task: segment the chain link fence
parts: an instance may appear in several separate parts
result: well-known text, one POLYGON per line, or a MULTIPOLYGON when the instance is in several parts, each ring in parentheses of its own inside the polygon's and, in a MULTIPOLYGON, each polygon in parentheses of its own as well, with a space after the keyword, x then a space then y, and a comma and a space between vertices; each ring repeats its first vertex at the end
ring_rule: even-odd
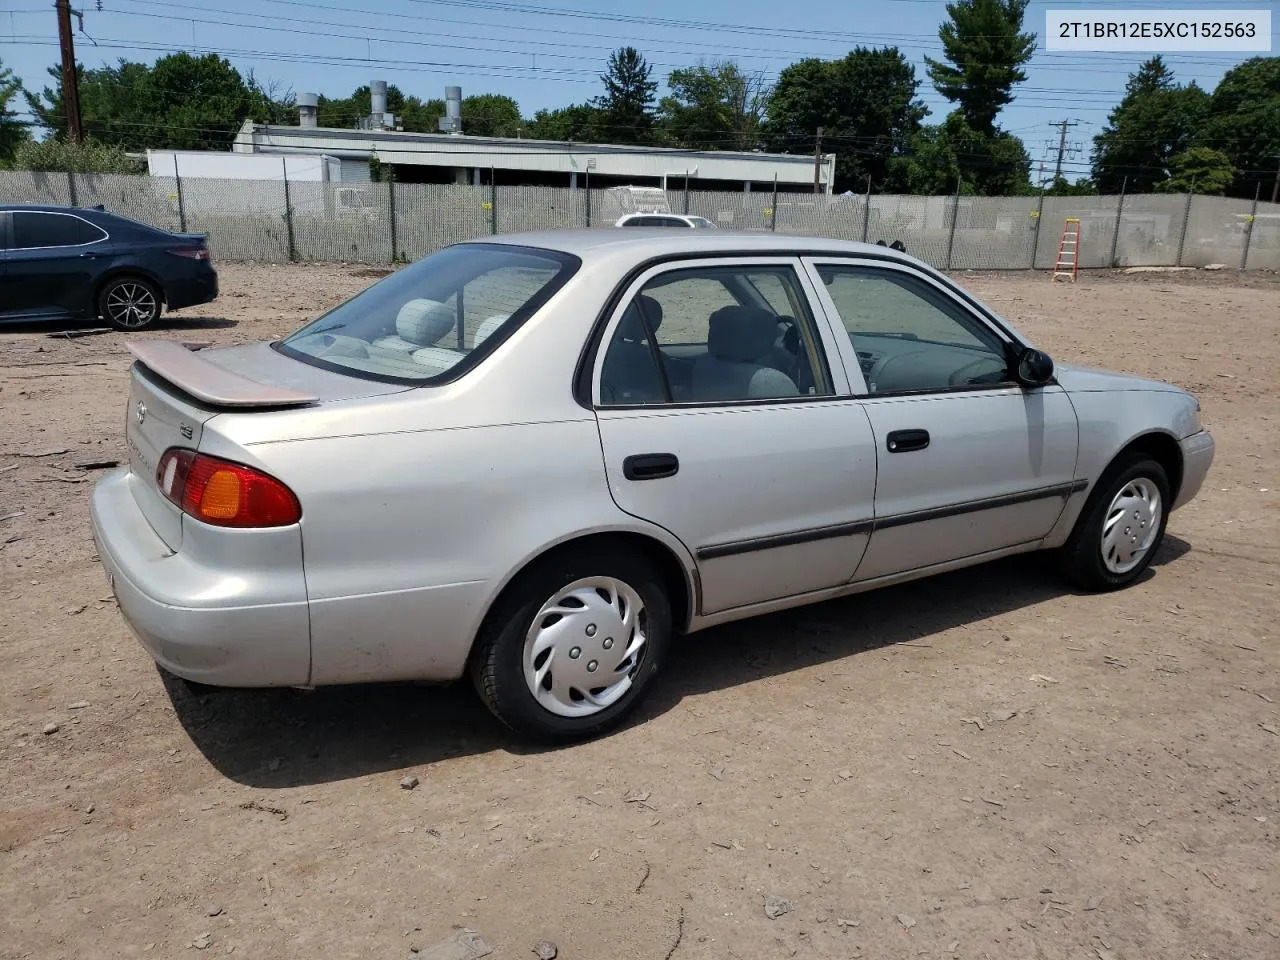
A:
MULTIPOLYGON (((1280 204, 1184 194, 1065 197, 982 197, 703 191, 683 189, 666 192, 668 211, 701 216, 728 230, 904 244, 908 252, 942 269, 1053 269, 1067 218, 1080 220, 1079 264, 1082 269, 1137 266, 1205 266, 1217 263, 1240 269, 1280 269, 1280 204)), ((207 234, 213 256, 221 260, 411 262, 450 244, 489 235, 557 228, 607 228, 631 208, 610 189, 267 180, 263 181, 0 171, 0 203, 38 203, 104 207, 111 211, 167 230, 207 234)))

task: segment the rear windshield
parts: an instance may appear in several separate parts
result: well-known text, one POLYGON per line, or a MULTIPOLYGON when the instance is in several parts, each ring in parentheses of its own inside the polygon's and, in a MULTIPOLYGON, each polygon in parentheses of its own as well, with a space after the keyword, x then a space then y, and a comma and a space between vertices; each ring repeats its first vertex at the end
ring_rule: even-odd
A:
POLYGON ((461 244, 438 252, 383 279, 284 339, 276 347, 289 356, 352 375, 398 382, 419 383, 452 379, 479 361, 481 344, 495 345, 528 318, 573 274, 580 262, 575 257, 554 251, 496 244, 461 244))

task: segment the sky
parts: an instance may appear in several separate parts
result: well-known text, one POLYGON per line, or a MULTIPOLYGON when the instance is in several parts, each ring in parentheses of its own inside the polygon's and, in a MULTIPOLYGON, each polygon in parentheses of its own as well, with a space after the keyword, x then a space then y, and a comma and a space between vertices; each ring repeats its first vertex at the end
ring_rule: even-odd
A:
MULTIPOLYGON (((464 94, 497 93, 514 97, 525 114, 589 99, 602 91, 599 76, 610 51, 625 44, 637 47, 654 66, 654 77, 663 81, 673 68, 728 58, 772 80, 788 64, 804 57, 839 58, 855 46, 896 46, 915 64, 930 122, 939 122, 952 107, 929 86, 923 57, 940 57, 939 24, 947 17, 943 0, 624 0, 250 0, 73 0, 73 8, 83 11, 83 30, 75 35, 77 59, 89 68, 124 58, 149 62, 170 51, 219 52, 241 70, 282 89, 341 97, 378 78, 422 99, 442 97, 445 85, 461 85, 464 94)), ((1179 0, 1032 0, 1023 27, 1039 34, 1039 45, 1013 101, 998 117, 1000 126, 1022 138, 1033 160, 1033 179, 1043 161, 1051 171, 1057 151, 1060 121, 1069 120, 1065 171, 1071 178, 1087 174, 1092 141, 1122 93, 1126 78, 1149 53, 1069 53, 1044 50, 1046 10, 1273 9, 1273 55, 1280 52, 1274 1, 1179 0)), ((45 70, 58 59, 57 25, 52 0, 0 0, 0 59, 32 90, 48 83, 45 70)), ((1164 56, 1180 82, 1194 80, 1210 91, 1227 69, 1255 54, 1171 53, 1164 56)))

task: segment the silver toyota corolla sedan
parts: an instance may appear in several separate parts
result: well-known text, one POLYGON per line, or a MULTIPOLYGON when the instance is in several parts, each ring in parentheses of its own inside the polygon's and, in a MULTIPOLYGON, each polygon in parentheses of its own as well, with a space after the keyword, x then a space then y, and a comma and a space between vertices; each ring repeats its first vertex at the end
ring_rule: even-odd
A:
POLYGON ((127 427, 130 463, 102 479, 92 500, 93 533, 122 612, 156 662, 181 678, 219 686, 311 686, 359 682, 471 678, 492 712, 524 736, 565 741, 602 733, 633 709, 662 666, 675 637, 717 624, 1033 550, 1054 550, 1068 579, 1084 589, 1109 590, 1133 584, 1158 550, 1169 514, 1198 493, 1215 452, 1193 396, 1165 383, 1053 363, 982 303, 926 264, 886 247, 806 238, 644 229, 529 233, 455 245, 402 269, 278 342, 198 351, 168 340, 134 342, 127 427))

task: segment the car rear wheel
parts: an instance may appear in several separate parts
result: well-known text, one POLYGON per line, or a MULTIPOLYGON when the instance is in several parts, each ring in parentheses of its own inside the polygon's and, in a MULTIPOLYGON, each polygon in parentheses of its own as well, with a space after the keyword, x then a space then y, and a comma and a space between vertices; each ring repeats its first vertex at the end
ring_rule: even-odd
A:
POLYGON ((671 608, 657 572, 642 558, 593 550, 565 554, 541 564, 517 581, 486 622, 472 665, 473 682, 486 705, 505 724, 523 736, 545 742, 567 742, 595 737, 617 725, 640 701, 664 661, 671 637, 671 608))
POLYGON ((149 281, 136 277, 128 276, 114 278, 105 285, 99 295, 99 314, 105 321, 118 330, 133 331, 147 328, 160 316, 162 302, 158 290, 149 281))
POLYGON ((1071 583, 1086 590, 1105 591, 1120 589, 1134 583, 1147 568, 1161 544, 1165 531, 1171 499, 1167 473, 1159 463, 1145 454, 1135 453, 1117 462, 1104 476, 1091 495, 1060 557, 1063 573, 1071 583))

